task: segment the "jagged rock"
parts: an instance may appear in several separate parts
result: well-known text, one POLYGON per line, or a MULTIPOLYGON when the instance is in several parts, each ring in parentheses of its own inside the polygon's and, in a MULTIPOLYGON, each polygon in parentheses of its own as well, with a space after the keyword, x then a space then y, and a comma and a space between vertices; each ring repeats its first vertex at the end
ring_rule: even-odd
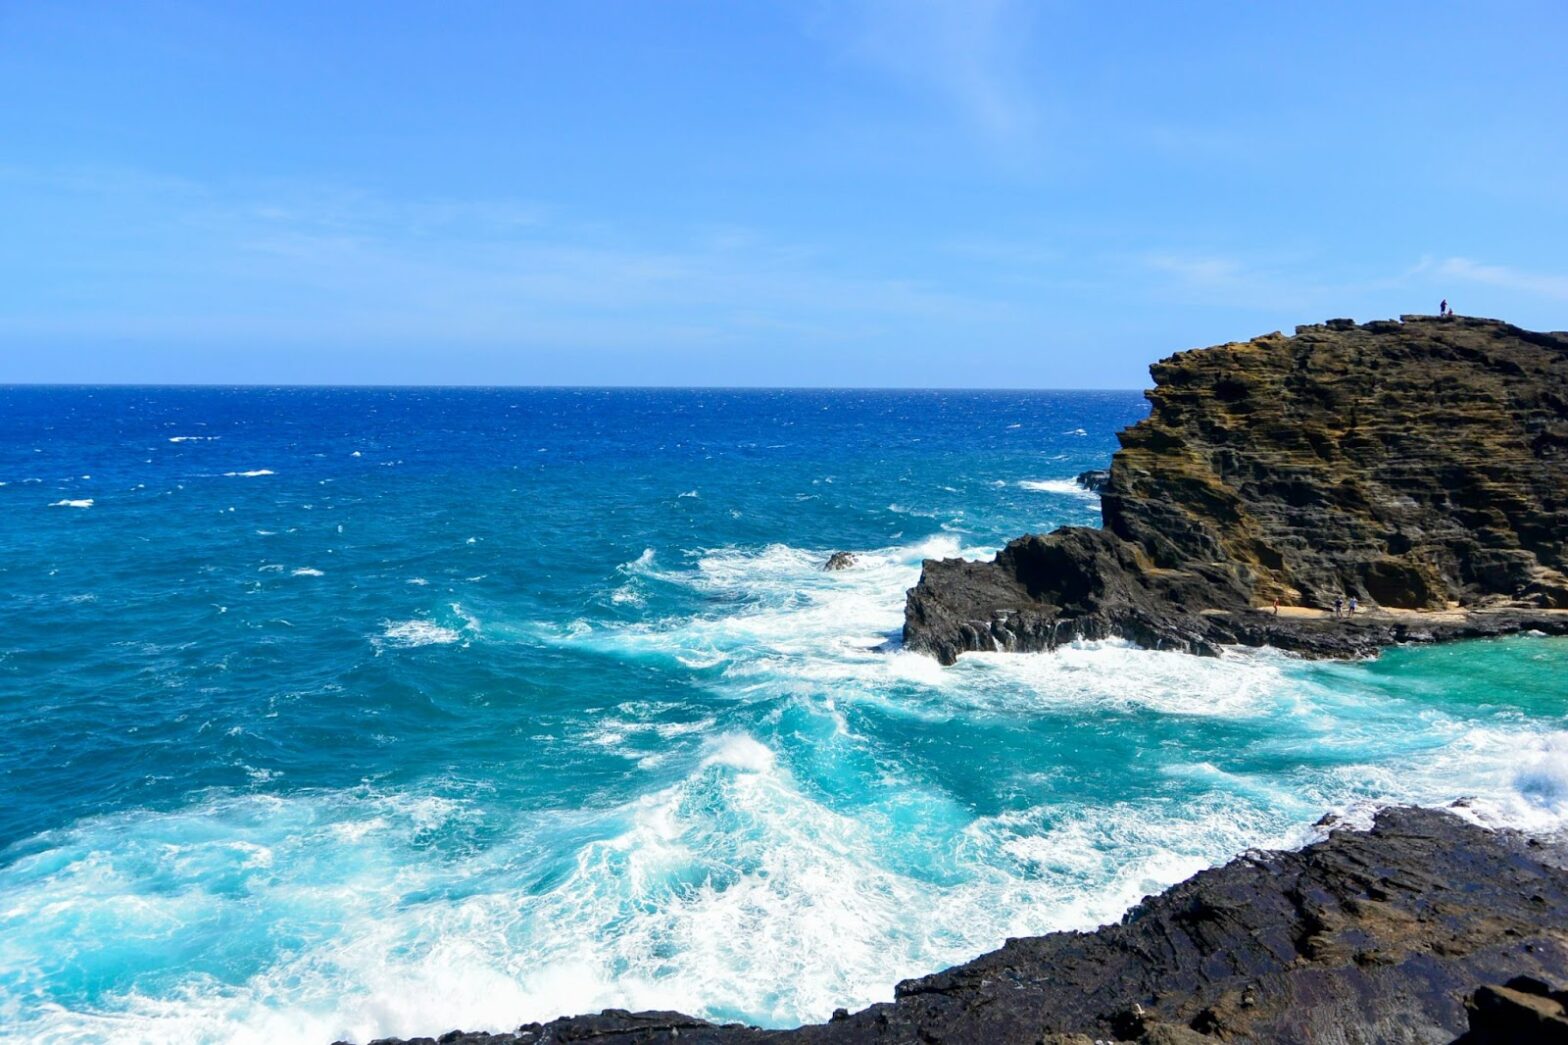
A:
POLYGON ((964 650, 1047 650, 1067 640, 1118 635, 1149 646, 1210 653, 1223 643, 1268 644, 1320 656, 1359 656, 1391 643, 1499 634, 1526 629, 1568 634, 1568 333, 1533 333, 1494 320, 1408 317, 1358 326, 1346 319, 1170 357, 1152 366, 1151 416, 1124 431, 1101 493, 1104 529, 1069 528, 1017 539, 989 563, 929 560, 906 602, 905 645, 950 663, 964 650), (1363 611, 1344 622, 1322 614, 1339 598, 1357 597, 1363 611))
POLYGON ((1097 492, 1103 489, 1111 476, 1108 470, 1089 470, 1078 474, 1074 480, 1077 485, 1084 489, 1097 492))
POLYGON ((1445 811, 1406 808, 1383 810, 1370 831, 1341 830, 1298 852, 1250 853, 1141 902, 1118 923, 1090 933, 1065 932, 1017 940, 962 966, 898 984, 893 1001, 792 1031, 720 1026, 671 1013, 610 1012, 519 1027, 516 1039, 460 1036, 446 1040, 463 1045, 592 1041, 607 1045, 652 1041, 754 1045, 862 1045, 916 1042, 1062 1044, 1084 1039, 1190 1045, 1207 1040, 1275 1042, 1450 1042, 1478 1019, 1518 1017, 1513 996, 1477 984, 1508 983, 1503 990, 1561 1001, 1527 987, 1568 967, 1568 881, 1562 851, 1512 832, 1489 832, 1445 811))
POLYGON ((831 554, 823 567, 824 570, 836 571, 849 568, 856 564, 857 558, 852 552, 837 551, 831 554))
POLYGON ((1465 1045, 1501 1045, 1524 1042, 1546 1045, 1568 1045, 1568 992, 1554 991, 1547 983, 1533 977, 1516 977, 1503 986, 1483 985, 1465 1002, 1469 1021, 1469 1032, 1458 1040, 1465 1045))

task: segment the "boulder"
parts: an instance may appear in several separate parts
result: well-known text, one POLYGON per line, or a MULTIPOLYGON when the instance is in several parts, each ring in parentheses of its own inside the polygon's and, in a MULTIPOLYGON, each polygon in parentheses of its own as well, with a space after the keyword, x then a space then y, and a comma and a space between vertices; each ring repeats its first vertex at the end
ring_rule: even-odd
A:
POLYGON ((1075 483, 1083 489, 1098 492, 1109 482, 1110 474, 1108 470, 1089 470, 1079 473, 1075 478, 1075 483))
POLYGON ((1470 1031, 1460 1040, 1466 1045, 1508 1045, 1512 1043, 1528 1042, 1543 1045, 1568 1045, 1568 993, 1553 990, 1545 981, 1522 975, 1503 985, 1482 985, 1465 1002, 1470 1031))

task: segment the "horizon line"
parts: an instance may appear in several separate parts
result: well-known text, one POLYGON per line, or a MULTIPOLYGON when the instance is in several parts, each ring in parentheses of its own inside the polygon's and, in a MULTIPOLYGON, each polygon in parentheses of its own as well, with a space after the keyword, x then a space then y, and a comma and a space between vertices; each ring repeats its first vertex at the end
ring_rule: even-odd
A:
POLYGON ((914 386, 742 385, 648 385, 417 383, 189 382, 96 382, 0 381, 0 390, 32 388, 63 389, 228 389, 239 390, 324 389, 580 391, 670 391, 855 392, 1143 392, 1148 387, 1054 387, 914 386))

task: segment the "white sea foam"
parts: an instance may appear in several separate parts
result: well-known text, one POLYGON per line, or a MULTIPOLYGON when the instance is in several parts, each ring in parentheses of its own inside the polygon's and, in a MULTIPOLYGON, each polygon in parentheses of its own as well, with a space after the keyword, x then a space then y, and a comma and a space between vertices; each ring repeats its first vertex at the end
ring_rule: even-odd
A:
POLYGON ((207 441, 215 441, 221 438, 220 436, 194 435, 184 435, 180 436, 169 437, 168 441, 171 443, 176 443, 207 441))
POLYGON ((268 469, 256 469, 244 471, 231 471, 223 474, 227 477, 257 477, 274 475, 275 471, 268 469))
POLYGON ((292 576, 307 577, 319 577, 324 576, 324 572, 318 569, 310 567, 301 567, 291 571, 292 576))
POLYGON ((841 652, 856 662, 853 673, 897 632, 902 620, 902 592, 916 581, 923 558, 990 554, 989 548, 962 548, 956 537, 944 534, 907 547, 858 551, 855 570, 823 571, 829 549, 805 550, 777 543, 760 549, 720 548, 704 553, 692 567, 657 569, 649 552, 619 571, 686 588, 725 604, 721 610, 691 618, 619 625, 548 628, 543 634, 559 641, 588 645, 614 657, 664 656, 693 669, 723 668, 727 673, 771 673, 783 667, 804 673, 821 664, 842 665, 841 652))
POLYGON ((1568 733, 1560 732, 1539 740, 1532 750, 1522 751, 1521 768, 1514 779, 1521 796, 1551 814, 1568 815, 1568 733))
MULTIPOLYGON (((783 1026, 890 997, 894 981, 973 957, 1009 936, 1091 926, 1118 916, 1129 903, 1252 846, 1301 844, 1327 808, 1364 820, 1379 803, 1476 797, 1465 813, 1483 822, 1561 826, 1568 817, 1568 734, 1501 719, 1479 723, 1335 685, 1272 651, 1199 658, 1141 650, 1121 642, 1081 643, 1048 655, 966 655, 953 669, 896 648, 904 597, 925 558, 991 554, 946 533, 915 544, 856 550, 856 570, 822 571, 829 548, 719 547, 690 557, 648 549, 616 570, 617 592, 668 586, 702 609, 631 624, 589 615, 540 635, 607 658, 668 658, 694 668, 723 711, 631 699, 578 725, 532 727, 531 749, 596 758, 615 753, 644 792, 591 808, 496 808, 421 791, 310 793, 284 798, 202 796, 184 810, 115 814, 57 832, 0 872, 0 976, 20 999, 42 975, 27 956, 64 947, 86 957, 111 939, 151 963, 162 953, 201 954, 202 932, 252 935, 264 960, 247 972, 193 960, 160 995, 110 994, 87 1008, 0 1008, 0 1023, 29 1038, 160 1040, 359 1040, 451 1026, 498 1030, 565 1012, 658 1007, 783 1026), (1003 734, 1097 722, 1106 760, 1135 758, 1126 795, 1034 784, 1027 802, 1013 802, 1012 779, 1054 780, 1051 762, 962 767, 986 774, 999 798, 980 814, 934 770, 898 758, 891 732, 1003 734), (1185 738, 1202 730, 1234 730, 1234 748, 1186 749, 1185 738), (1154 723, 1172 740, 1137 750, 1111 744, 1154 723), (1228 760, 1243 749, 1254 763, 1295 767, 1266 774, 1228 760), (756 728, 736 726, 735 707, 753 705, 756 728), (831 768, 814 778, 805 767, 819 757, 831 768)), ((479 619, 456 603, 425 618, 385 622, 377 647, 445 645, 482 637, 479 619)))
POLYGON ((458 630, 423 619, 415 619, 397 622, 388 622, 382 636, 385 641, 393 645, 407 647, 449 644, 458 642, 462 637, 458 630))
MULTIPOLYGON (((778 750, 747 732, 726 732, 688 751, 675 779, 611 809, 506 813, 426 793, 357 791, 282 797, 204 796, 182 811, 114 813, 53 833, 0 871, 0 927, 7 932, 0 968, 20 1000, 43 974, 24 959, 44 946, 95 955, 107 939, 126 943, 113 960, 158 963, 158 955, 219 925, 227 938, 251 937, 264 958, 254 971, 235 974, 197 959, 159 996, 112 992, 89 1007, 11 1007, 0 1019, 28 1040, 360 1040, 454 1025, 499 1031, 527 1019, 610 1007, 670 1007, 723 1019, 737 1013, 780 1026, 889 998, 894 981, 977 955, 1011 937, 1114 920, 1131 903, 1252 846, 1299 845, 1313 836, 1305 826, 1326 804, 1365 820, 1371 795, 1424 802, 1463 790, 1486 794, 1468 809, 1479 818, 1513 802, 1560 826, 1568 735, 1453 724, 1452 742, 1374 767, 1354 765, 1267 782, 1203 761, 1168 764, 1164 772, 1203 784, 1199 797, 1097 799, 1068 791, 1029 807, 981 816, 895 765, 880 786, 840 811, 798 780, 778 750), (431 860, 428 839, 484 822, 497 842, 485 847, 450 846, 431 860)), ((1299 691, 1274 711, 1312 719, 1332 697, 1287 677, 1288 660, 1270 655, 1212 660, 1145 654, 1199 670, 1195 691, 1233 674, 1270 677, 1299 691)), ((1125 646, 1068 651, 1082 662, 1111 658, 1096 675, 1112 686, 1155 682, 1125 646)), ((630 734, 646 730, 670 705, 625 703, 603 724, 630 734)), ((1008 690, 988 664, 955 684, 1008 690)), ((676 739, 712 728, 710 720, 662 723, 676 739)), ((1343 743, 1365 743, 1378 732, 1374 723, 1339 730, 1343 743)), ((832 742, 872 752, 868 739, 840 732, 832 742)), ((769 566, 781 573, 792 555, 775 548, 769 566)), ((1125 702, 1152 710, 1165 699, 1125 702)))
POLYGON ((86 499, 63 499, 49 504, 53 507, 90 508, 95 504, 94 499, 88 498, 86 499))
POLYGON ((764 773, 773 769, 777 758, 769 748, 752 738, 742 734, 730 734, 717 739, 709 745, 702 766, 718 765, 755 773, 764 773))
POLYGON ((646 761, 650 765, 659 763, 669 751, 668 741, 678 741, 689 736, 709 733, 717 721, 711 716, 704 716, 695 720, 675 721, 642 717, 643 714, 657 714, 670 709, 666 706, 637 706, 626 704, 617 709, 624 714, 596 718, 586 737, 587 741, 626 757, 646 761), (648 745, 655 745, 665 750, 649 752, 648 745))
POLYGON ((1020 480, 1017 485, 1023 489, 1038 492, 1045 492, 1091 499, 1098 499, 1099 494, 1094 491, 1085 489, 1072 479, 1050 479, 1046 480, 1020 480))
POLYGON ((385 623, 383 633, 372 640, 377 646, 412 647, 453 644, 479 635, 481 631, 481 622, 476 616, 464 609, 460 603, 450 603, 444 621, 421 618, 385 623))
MULTIPOLYGON (((473 804, 416 792, 202 798, 184 811, 116 813, 54 834, 0 872, 9 950, 0 954, 0 973, 13 975, 18 999, 40 973, 6 958, 65 944, 90 955, 107 939, 124 941, 152 963, 163 947, 219 924, 227 936, 253 935, 267 960, 231 982, 196 961, 182 989, 109 995, 91 1008, 14 1008, 0 1017, 28 1038, 131 1040, 326 1040, 412 1034, 447 1025, 500 1031, 522 1020, 604 1008, 666 1006, 720 1018, 738 1012, 776 1026, 888 998, 896 980, 966 959, 1011 936, 1101 925, 1141 898, 1250 847, 1302 844, 1313 836, 1294 809, 1281 815, 1272 788, 1207 763, 1174 766, 1206 784, 1200 798, 1094 800, 1073 797, 981 817, 898 770, 853 813, 837 811, 807 790, 770 746, 747 733, 728 733, 699 746, 675 781, 610 809, 496 814, 473 804), (490 822, 498 844, 428 857, 429 836, 490 822), (919 873, 908 827, 946 871, 919 873)), ((1469 730, 1459 758, 1440 751, 1423 773, 1395 764, 1399 800, 1488 784, 1487 774, 1519 774, 1519 801, 1545 808, 1562 797, 1568 734, 1538 736, 1522 773, 1503 738, 1469 730)), ((1358 770, 1307 785, 1302 810, 1326 801, 1365 817, 1358 770)), ((626 705, 619 714, 657 713, 660 708, 626 705)))
POLYGON ((645 548, 635 559, 617 566, 617 572, 624 574, 645 574, 652 568, 656 555, 655 550, 651 548, 645 548))

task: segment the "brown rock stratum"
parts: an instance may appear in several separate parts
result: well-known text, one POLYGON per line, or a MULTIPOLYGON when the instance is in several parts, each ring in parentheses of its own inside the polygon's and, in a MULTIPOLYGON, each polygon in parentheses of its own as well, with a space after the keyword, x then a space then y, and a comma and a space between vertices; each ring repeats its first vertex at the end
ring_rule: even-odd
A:
POLYGON ((1345 319, 1172 356, 1152 366, 1151 415, 1123 432, 1102 491, 1104 529, 1070 528, 1015 539, 990 563, 929 559, 906 604, 905 645, 951 664, 964 650, 1038 651, 1080 638, 1124 637, 1148 646, 1211 654, 1222 644, 1270 645, 1320 656, 1359 655, 1393 642, 1498 634, 1519 630, 1568 631, 1568 333, 1536 333, 1493 320, 1410 316, 1360 325, 1345 319), (1361 611, 1344 622, 1323 614, 1337 599, 1358 598, 1361 611))

